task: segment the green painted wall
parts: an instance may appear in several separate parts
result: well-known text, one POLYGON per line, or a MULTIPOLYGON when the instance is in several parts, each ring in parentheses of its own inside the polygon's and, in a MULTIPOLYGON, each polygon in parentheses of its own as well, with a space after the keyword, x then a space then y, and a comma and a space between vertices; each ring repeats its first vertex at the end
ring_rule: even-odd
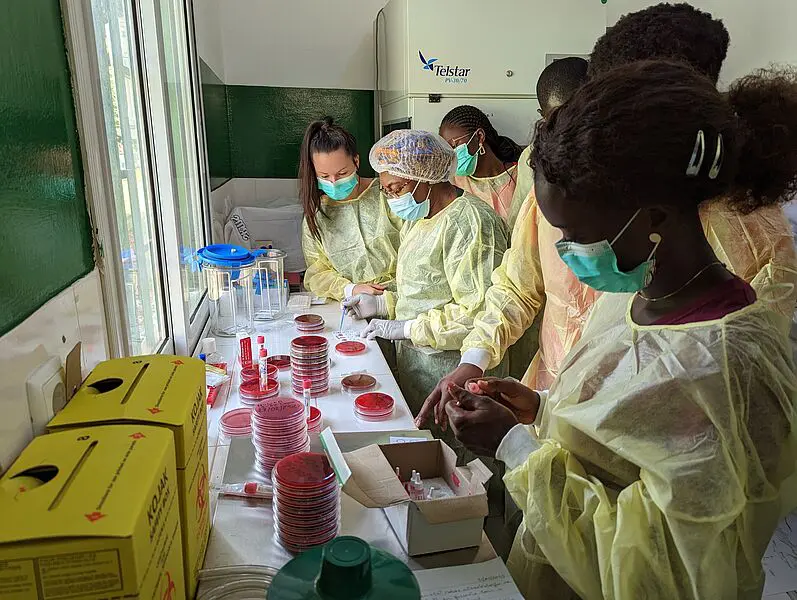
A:
POLYGON ((200 74, 201 78, 210 180, 211 189, 216 189, 232 177, 232 169, 230 151, 230 139, 227 95, 226 88, 220 79, 206 63, 200 60, 200 74))
POLYGON ((205 121, 212 189, 221 186, 229 177, 248 178, 297 178, 299 151, 305 129, 310 122, 329 115, 357 137, 364 175, 371 174, 367 156, 373 144, 374 96, 372 91, 333 89, 271 87, 231 85, 224 86, 226 94, 223 99, 218 91, 220 82, 211 69, 202 63, 202 76, 205 112, 205 121), (221 117, 222 108, 226 110, 226 123, 221 117))
POLYGON ((297 176, 299 151, 305 129, 310 122, 328 115, 334 117, 338 123, 349 130, 357 138, 363 165, 368 165, 367 156, 373 143, 374 101, 373 91, 330 89, 261 87, 260 86, 227 86, 230 123, 231 154, 234 177, 263 178, 293 178, 297 176))
POLYGON ((0 4, 0 169, 0 325, 1 335, 21 322, 48 300, 93 269, 94 265, 73 99, 60 10, 58 0, 3 0, 0 4))

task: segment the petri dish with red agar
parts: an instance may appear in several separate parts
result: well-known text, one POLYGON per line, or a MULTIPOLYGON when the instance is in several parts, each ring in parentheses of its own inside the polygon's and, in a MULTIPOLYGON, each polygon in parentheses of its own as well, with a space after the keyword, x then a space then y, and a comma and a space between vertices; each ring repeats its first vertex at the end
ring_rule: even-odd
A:
POLYGON ((358 341, 344 341, 337 344, 335 347, 336 352, 345 356, 355 356, 363 353, 368 349, 365 343, 358 341))
POLYGON ((394 407, 394 401, 392 397, 386 394, 378 392, 369 392, 358 396, 354 402, 354 412, 357 417, 365 421, 381 421, 391 419, 394 407))
POLYGON ((223 414, 220 420, 220 429, 225 436, 232 437, 245 437, 251 435, 251 408, 239 408, 227 412, 223 414))
POLYGON ((303 333, 315 333, 323 331, 325 324, 324 318, 316 314, 303 314, 294 318, 294 324, 297 330, 303 333))
POLYGON ((291 366, 291 360, 289 355, 275 355, 267 358, 267 363, 276 367, 280 371, 288 370, 291 366))
POLYGON ((376 386, 377 382, 376 378, 368 374, 363 373, 361 374, 353 374, 342 378, 341 385, 343 390, 351 395, 359 395, 374 389, 376 386))
POLYGON ((279 395, 280 387, 279 381, 276 379, 269 378, 263 386, 259 380, 242 383, 239 387, 239 397, 242 404, 250 406, 267 399, 275 397, 279 395))

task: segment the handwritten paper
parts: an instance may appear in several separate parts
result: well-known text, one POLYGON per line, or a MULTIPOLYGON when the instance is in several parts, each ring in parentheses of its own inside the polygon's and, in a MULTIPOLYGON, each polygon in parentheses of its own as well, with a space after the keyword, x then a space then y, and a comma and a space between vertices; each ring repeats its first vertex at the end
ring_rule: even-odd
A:
POLYGON ((482 563, 443 568, 413 571, 420 586, 422 600, 524 600, 513 581, 506 567, 500 557, 489 561, 482 563))
POLYGON ((762 564, 766 577, 765 585, 763 594, 765 598, 770 595, 781 594, 797 591, 797 513, 793 512, 781 522, 771 540, 763 559, 762 564))

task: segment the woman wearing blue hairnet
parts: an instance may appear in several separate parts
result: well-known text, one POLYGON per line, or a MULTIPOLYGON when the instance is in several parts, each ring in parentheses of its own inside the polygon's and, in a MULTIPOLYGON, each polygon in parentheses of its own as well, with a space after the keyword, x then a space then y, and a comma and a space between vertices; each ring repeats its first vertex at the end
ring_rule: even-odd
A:
POLYGON ((580 281, 603 292, 580 340, 568 355, 550 390, 535 392, 512 380, 486 379, 449 387, 455 401, 445 406, 450 425, 460 441, 475 451, 493 454, 506 464, 505 486, 524 514, 507 565, 526 598, 578 598, 594 600, 761 598, 764 580, 761 560, 782 510, 795 507, 795 498, 783 485, 796 463, 795 424, 797 381, 783 317, 776 308, 778 292, 756 291, 719 261, 702 231, 699 204, 721 195, 750 210, 790 197, 797 186, 797 79, 789 72, 761 72, 740 80, 723 97, 709 80, 684 65, 665 62, 642 62, 620 67, 587 84, 537 130, 532 153, 537 198, 544 217, 563 234, 555 249, 580 281))

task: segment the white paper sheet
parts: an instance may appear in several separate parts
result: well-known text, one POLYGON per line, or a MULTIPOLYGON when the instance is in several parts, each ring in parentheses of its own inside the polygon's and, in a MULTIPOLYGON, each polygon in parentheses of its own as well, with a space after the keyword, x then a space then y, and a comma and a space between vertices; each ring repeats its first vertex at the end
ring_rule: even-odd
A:
POLYGON ((763 594, 764 598, 771 595, 780 594, 797 590, 797 513, 791 513, 779 526, 770 542, 762 562, 763 568, 766 576, 766 580, 763 594))
POLYGON ((422 600, 524 600, 513 581, 504 563, 499 557, 488 562, 452 567, 414 571, 420 587, 422 600))

